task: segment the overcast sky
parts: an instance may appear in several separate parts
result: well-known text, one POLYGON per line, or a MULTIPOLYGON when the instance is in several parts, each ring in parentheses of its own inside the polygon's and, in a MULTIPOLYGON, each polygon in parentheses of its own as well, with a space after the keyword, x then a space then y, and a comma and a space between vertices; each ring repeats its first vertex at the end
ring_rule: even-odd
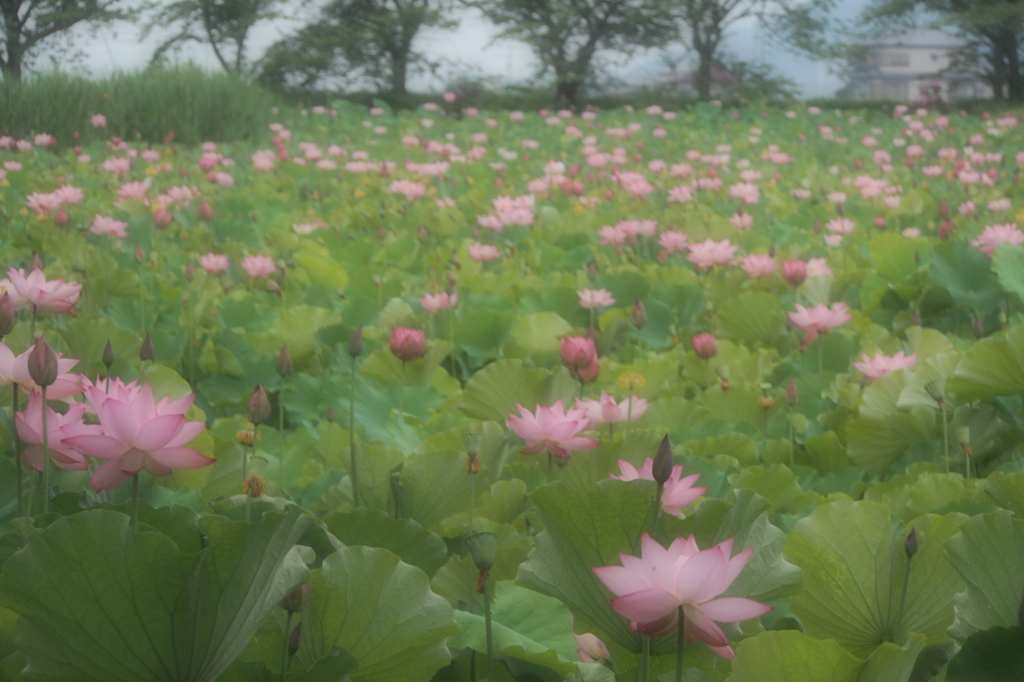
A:
MULTIPOLYGON (((454 65, 448 73, 495 77, 510 82, 521 82, 532 77, 538 64, 525 44, 512 41, 491 42, 497 31, 474 10, 460 10, 460 27, 453 31, 428 30, 421 35, 417 47, 433 58, 444 58, 454 65)), ((829 73, 825 65, 804 60, 774 45, 755 20, 738 23, 724 41, 726 50, 742 59, 766 61, 797 83, 804 97, 831 96, 842 84, 840 79, 829 73)), ((157 33, 144 43, 138 40, 138 29, 130 24, 121 24, 101 29, 94 37, 82 30, 76 34, 75 43, 85 57, 76 63, 64 62, 61 67, 101 75, 112 70, 141 68, 147 63, 156 46, 167 33, 157 33)), ((303 17, 295 17, 257 25, 252 31, 248 56, 252 59, 262 54, 265 48, 303 23, 303 17)), ((665 69, 657 51, 639 54, 612 69, 613 74, 633 82, 657 74, 665 69)), ((191 60, 212 69, 220 68, 210 48, 193 43, 179 53, 179 58, 191 60)), ((409 85, 411 90, 439 90, 444 84, 436 78, 423 76, 410 79, 409 85)), ((852 13, 864 5, 864 0, 844 0, 846 13, 852 13)), ((672 52, 681 53, 683 48, 677 48, 672 52)))

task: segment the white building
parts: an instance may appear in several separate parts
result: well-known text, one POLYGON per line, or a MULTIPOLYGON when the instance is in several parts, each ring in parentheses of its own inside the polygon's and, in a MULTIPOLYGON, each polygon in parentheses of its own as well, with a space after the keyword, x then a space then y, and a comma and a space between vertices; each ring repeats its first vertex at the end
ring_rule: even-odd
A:
POLYGON ((866 43, 867 52, 865 59, 851 64, 847 76, 849 83, 838 95, 860 99, 888 99, 906 102, 937 96, 944 100, 991 97, 991 90, 976 73, 965 71, 948 71, 953 53, 964 45, 964 41, 943 31, 932 29, 915 29, 904 33, 866 43))

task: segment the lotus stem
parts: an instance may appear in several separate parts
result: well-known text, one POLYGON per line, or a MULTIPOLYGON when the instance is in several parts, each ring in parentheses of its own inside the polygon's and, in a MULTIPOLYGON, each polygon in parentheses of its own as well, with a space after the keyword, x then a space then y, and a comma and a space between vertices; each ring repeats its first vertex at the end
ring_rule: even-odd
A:
POLYGON ((291 628, 293 613, 290 609, 287 613, 287 618, 282 645, 281 666, 280 676, 279 678, 280 682, 284 682, 288 667, 289 659, 288 654, 289 636, 291 632, 291 628))
POLYGON ((35 339, 34 329, 35 331, 37 317, 38 313, 38 308, 37 304, 33 304, 32 309, 32 313, 30 329, 30 339, 33 343, 35 339))
POLYGON ((469 533, 473 533, 473 518, 475 502, 475 481, 476 475, 470 472, 470 500, 468 516, 469 533))
MULTIPOLYGON (((250 522, 251 506, 252 495, 246 489, 245 482, 248 478, 249 465, 250 461, 247 457, 246 459, 243 448, 243 492, 245 496, 245 512, 244 521, 250 522)), ((253 453, 253 457, 255 457, 255 450, 258 437, 258 428, 259 424, 254 424, 253 433, 253 440, 251 446, 253 453)))
POLYGON ((911 566, 912 557, 908 555, 904 575, 904 579, 901 594, 900 605, 894 630, 892 636, 895 644, 895 642, 903 625, 903 620, 905 604, 908 589, 911 566))
POLYGON ((492 634, 492 621, 490 603, 487 591, 487 575, 483 575, 484 599, 485 633, 486 638, 487 658, 488 682, 495 682, 494 673, 493 641, 492 634))
POLYGON ((138 517, 139 478, 139 474, 137 473, 132 476, 132 504, 131 525, 133 533, 137 533, 138 517))
POLYGON ((650 536, 656 539, 662 510, 662 498, 664 490, 664 484, 658 482, 656 496, 654 502, 652 527, 650 536))
MULTIPOLYGON (((12 432, 14 450, 13 451, 16 467, 18 503, 18 516, 23 518, 24 514, 23 485, 23 480, 20 437, 15 427, 12 432)), ((12 401, 13 407, 12 415, 18 411, 19 405, 19 388, 17 382, 12 385, 13 391, 12 401)))
POLYGON ((47 386, 41 386, 42 394, 42 420, 43 442, 43 468, 41 489, 42 501, 42 510, 43 514, 48 513, 49 493, 49 458, 47 415, 47 386))
POLYGON ((649 682, 650 656, 650 638, 642 634, 642 650, 637 675, 636 682, 649 682))
POLYGON ((552 470, 552 466, 553 456, 549 451, 548 455, 547 478, 547 482, 551 482, 552 478, 551 476, 552 470))
POLYGON ((676 658, 676 669, 675 682, 682 682, 683 672, 684 635, 684 629, 685 617, 683 611, 683 607, 679 605, 678 610, 677 645, 676 658))
POLYGON ((280 450, 279 457, 279 485, 281 492, 282 497, 284 493, 284 482, 285 478, 284 471, 285 449, 286 441, 284 427, 284 411, 283 396, 286 386, 285 382, 282 378, 282 383, 279 398, 278 412, 279 440, 279 446, 280 450))
POLYGON ((945 474, 949 474, 949 455, 948 432, 948 427, 945 414, 945 405, 943 401, 939 401, 940 414, 942 419, 943 425, 944 453, 945 474))
POLYGON ((400 399, 399 410, 399 418, 402 423, 404 423, 404 396, 406 377, 406 361, 403 359, 401 367, 400 399))
POLYGON ((350 418, 349 422, 350 458, 350 475, 353 492, 353 504, 355 508, 359 508, 359 490, 358 486, 354 422, 356 371, 356 358, 352 357, 351 379, 350 386, 350 418))

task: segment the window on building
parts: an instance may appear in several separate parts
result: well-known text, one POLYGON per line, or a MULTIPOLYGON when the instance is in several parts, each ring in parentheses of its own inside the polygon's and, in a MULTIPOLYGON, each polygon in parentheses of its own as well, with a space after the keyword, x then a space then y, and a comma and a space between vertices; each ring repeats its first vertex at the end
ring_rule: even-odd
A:
POLYGON ((910 55, 906 52, 894 52, 890 51, 885 53, 883 63, 884 66, 893 67, 906 67, 910 65, 910 55))

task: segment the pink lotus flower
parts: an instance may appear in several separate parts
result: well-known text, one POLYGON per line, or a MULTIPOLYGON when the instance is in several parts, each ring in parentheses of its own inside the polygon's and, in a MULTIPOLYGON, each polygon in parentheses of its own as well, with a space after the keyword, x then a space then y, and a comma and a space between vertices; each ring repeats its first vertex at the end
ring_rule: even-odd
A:
MULTIPOLYGON (((83 435, 100 435, 101 427, 97 425, 86 425, 83 420, 87 407, 85 403, 74 402, 70 404, 66 413, 62 414, 47 406, 47 426, 49 455, 52 462, 61 469, 82 471, 88 468, 88 462, 83 454, 65 442, 67 438, 83 435)), ((27 446, 23 453, 23 460, 28 467, 36 471, 43 471, 44 463, 42 412, 42 392, 33 392, 26 410, 15 414, 16 427, 22 444, 27 446)))
POLYGON ((808 276, 808 270, 807 263, 801 260, 789 260, 784 262, 782 266, 784 278, 791 284, 795 286, 800 284, 806 280, 808 276))
POLYGON ((699 270, 705 270, 717 265, 728 265, 733 263, 734 256, 739 247, 735 245, 731 245, 728 239, 721 242, 716 242, 710 238, 702 242, 689 245, 690 253, 687 258, 699 270))
POLYGON ((836 235, 847 235, 852 234, 855 228, 855 224, 852 220, 844 218, 837 218, 828 222, 825 227, 831 232, 836 235))
POLYGON ((149 187, 148 182, 129 182, 124 184, 117 190, 118 198, 118 203, 128 200, 137 200, 142 202, 148 206, 149 200, 147 194, 149 187))
POLYGON ((984 230, 972 243, 976 248, 990 258, 997 247, 1003 244, 1019 245, 1024 244, 1024 233, 1013 223, 1003 225, 997 225, 986 226, 984 230))
POLYGON ((788 318, 792 324, 806 333, 808 342, 814 339, 820 334, 827 333, 836 327, 841 326, 852 319, 848 307, 845 303, 837 303, 830 307, 820 304, 811 308, 796 304, 797 311, 788 313, 788 318))
POLYGON ((243 258, 241 262, 241 266, 249 276, 254 278, 259 277, 268 279, 270 274, 274 273, 277 269, 273 260, 270 256, 262 255, 250 255, 243 258))
POLYGON ((730 221, 735 226, 737 230, 743 232, 754 226, 754 219, 752 214, 739 211, 737 213, 730 217, 730 221))
POLYGON ((730 659, 735 656, 728 639, 715 622, 738 622, 755 618, 771 611, 772 607, 744 598, 716 598, 729 587, 747 564, 753 552, 752 547, 731 558, 733 539, 728 540, 707 550, 700 551, 692 535, 688 538, 677 538, 667 550, 645 533, 641 538, 642 554, 640 559, 629 555, 621 555, 622 566, 601 567, 592 569, 616 597, 611 602, 613 609, 630 620, 636 630, 652 636, 666 633, 683 624, 678 622, 678 610, 682 606, 687 640, 700 639, 720 655, 730 659))
MULTIPOLYGON (((694 474, 682 479, 683 465, 674 465, 669 478, 665 485, 662 496, 663 511, 674 516, 679 516, 683 510, 708 491, 706 487, 693 487, 699 478, 700 474, 694 474)), ((641 480, 649 480, 654 481, 653 468, 653 458, 648 457, 642 467, 638 470, 631 464, 623 460, 618 461, 621 473, 620 477, 609 473, 610 478, 626 481, 641 480)))
POLYGON ((913 367, 916 361, 916 353, 905 357, 903 351, 899 351, 895 356, 887 356, 878 352, 873 358, 869 358, 866 354, 862 354, 862 362, 851 363, 853 367, 861 371, 869 381, 876 381, 887 374, 897 370, 913 367))
POLYGON ((812 258, 807 263, 807 277, 830 276, 828 277, 834 276, 832 270, 827 264, 826 258, 823 257, 819 258, 812 258))
POLYGON ((91 117, 90 122, 94 128, 105 128, 107 124, 106 117, 102 114, 97 113, 91 117))
POLYGON ((602 288, 597 290, 585 289, 577 292, 581 306, 590 309, 614 305, 616 301, 610 292, 602 288))
POLYGON ((442 310, 454 307, 458 302, 458 297, 457 293, 449 294, 445 292, 434 294, 426 294, 419 299, 426 313, 432 314, 442 310))
POLYGON ((510 415, 507 421, 509 428, 526 440, 526 448, 522 451, 527 454, 534 454, 545 450, 555 457, 563 461, 570 460, 572 451, 597 448, 599 443, 589 438, 577 435, 591 426, 590 421, 581 409, 564 410, 562 399, 550 407, 538 406, 535 415, 517 403, 521 416, 510 415))
POLYGON ((474 261, 479 262, 495 260, 500 257, 500 253, 496 246, 480 244, 474 243, 468 246, 469 257, 474 261))
POLYGON ((390 349, 394 355, 404 362, 414 360, 423 355, 425 339, 423 330, 398 327, 394 327, 391 332, 390 343, 390 349))
POLYGON ((118 221, 111 217, 96 214, 90 230, 93 234, 110 236, 120 238, 124 238, 128 237, 128 233, 126 229, 128 225, 126 222, 118 221))
POLYGON ((150 384, 144 384, 135 394, 117 390, 112 396, 94 388, 88 394, 99 419, 103 435, 78 435, 65 438, 64 443, 90 456, 110 460, 98 468, 92 477, 92 486, 97 492, 115 488, 144 469, 155 476, 167 476, 175 469, 193 469, 210 465, 215 461, 190 448, 183 447, 197 437, 206 427, 200 422, 188 422, 185 416, 195 399, 195 394, 173 401, 166 398, 154 402, 150 384), (99 393, 103 398, 98 405, 92 399, 99 393))
POLYGON ((778 266, 774 258, 766 254, 745 255, 741 262, 741 269, 748 273, 750 279, 766 278, 770 278, 778 266))
POLYGON ((692 337, 692 342, 695 353, 701 358, 706 360, 717 355, 718 351, 717 338, 711 334, 701 334, 692 337))
POLYGON ((632 396, 617 403, 614 398, 606 393, 602 393, 599 400, 586 400, 576 399, 576 408, 585 410, 586 415, 593 425, 608 423, 625 423, 637 420, 648 410, 649 404, 647 400, 632 396))
MULTIPOLYGON (((41 391, 32 379, 28 369, 28 359, 33 349, 32 347, 17 356, 4 344, 0 341, 0 386, 17 384, 21 390, 27 393, 41 391)), ((48 399, 59 399, 82 392, 79 375, 69 373, 80 361, 76 359, 64 358, 57 352, 58 374, 53 384, 48 387, 47 394, 48 399)))
POLYGON ((425 184, 409 180, 395 180, 389 186, 389 190, 394 193, 402 194, 406 200, 414 200, 423 196, 426 191, 426 186, 425 184))
POLYGON ((76 282, 65 282, 61 279, 47 281, 41 270, 35 269, 26 277, 23 269, 12 269, 7 271, 11 286, 20 298, 26 303, 51 312, 60 313, 69 313, 79 298, 82 286, 76 282))
POLYGON ((213 253, 209 253, 200 257, 199 262, 200 267, 208 273, 215 275, 225 271, 231 266, 227 256, 213 253))
POLYGON ((581 635, 573 634, 578 646, 577 653, 580 662, 594 662, 611 661, 611 655, 603 641, 593 634, 587 633, 581 635))
POLYGON ((604 226, 597 232, 601 238, 600 245, 620 246, 626 243, 628 236, 624 230, 616 226, 604 226))

